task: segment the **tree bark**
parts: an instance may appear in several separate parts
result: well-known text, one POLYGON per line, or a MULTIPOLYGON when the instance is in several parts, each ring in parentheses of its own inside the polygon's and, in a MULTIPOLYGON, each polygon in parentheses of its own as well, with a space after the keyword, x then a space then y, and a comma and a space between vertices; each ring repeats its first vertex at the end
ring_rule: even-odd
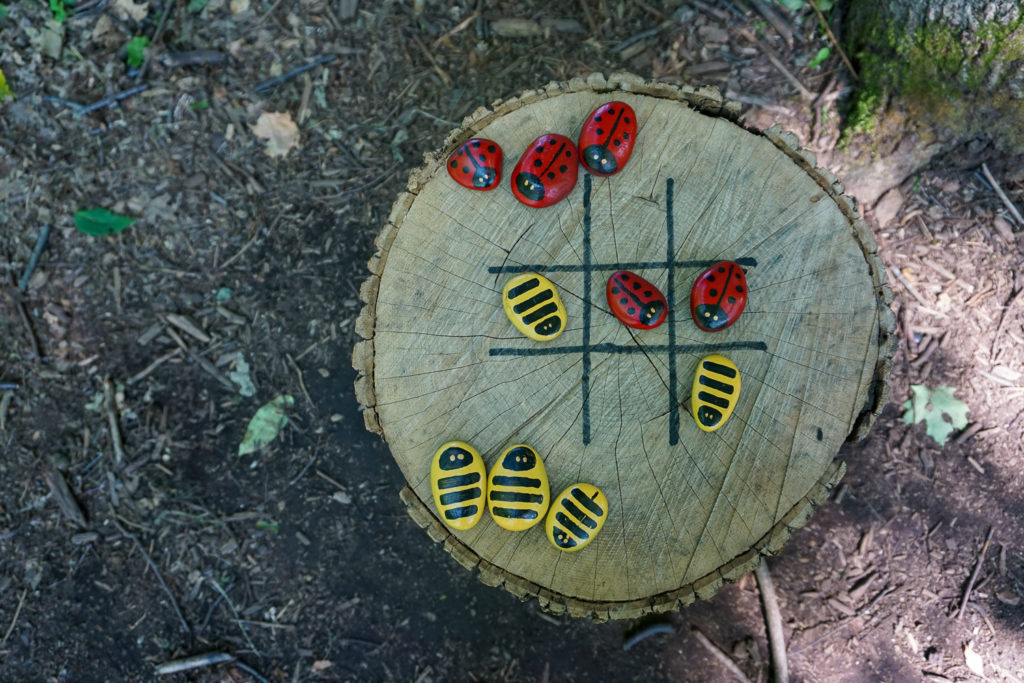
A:
POLYGON ((1024 4, 1017 0, 856 0, 850 4, 845 18, 846 46, 861 77, 850 111, 848 129, 855 137, 852 149, 860 150, 843 173, 849 189, 861 200, 870 204, 889 186, 916 171, 936 155, 971 140, 984 141, 1009 154, 1024 154, 1024 19, 1024 4))

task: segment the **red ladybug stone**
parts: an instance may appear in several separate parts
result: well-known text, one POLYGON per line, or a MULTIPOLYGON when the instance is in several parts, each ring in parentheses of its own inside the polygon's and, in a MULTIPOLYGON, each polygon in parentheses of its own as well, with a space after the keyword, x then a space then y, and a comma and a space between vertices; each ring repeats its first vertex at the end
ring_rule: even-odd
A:
POLYGON ((503 157, 502 148, 492 140, 475 138, 464 143, 450 156, 446 165, 449 174, 459 184, 470 189, 485 191, 496 188, 500 182, 503 157))
POLYGON ((632 328, 649 329, 657 327, 666 319, 668 306, 665 296, 652 284, 637 274, 623 269, 612 274, 608 280, 606 290, 608 304, 614 316, 624 324, 632 328))
POLYGON ((512 176, 512 194, 522 203, 535 208, 551 206, 566 197, 576 184, 578 172, 577 150, 571 139, 559 134, 545 134, 535 140, 525 151, 517 163, 512 176))
POLYGON ((734 261, 722 261, 713 265, 701 274, 696 280, 691 291, 691 313, 696 324, 702 330, 711 332, 721 330, 733 324, 743 312, 748 297, 747 286, 744 270, 734 261))
POLYGON ((627 104, 619 101, 613 101, 600 106, 591 113, 584 123, 578 141, 578 146, 581 162, 588 171, 599 176, 609 176, 621 171, 629 160, 636 139, 637 127, 635 111, 627 104))

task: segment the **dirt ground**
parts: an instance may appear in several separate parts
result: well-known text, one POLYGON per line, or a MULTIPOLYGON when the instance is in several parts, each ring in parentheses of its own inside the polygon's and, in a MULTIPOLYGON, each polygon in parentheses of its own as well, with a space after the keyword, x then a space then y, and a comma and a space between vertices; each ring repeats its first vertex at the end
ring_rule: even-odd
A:
MULTIPOLYGON (((0 24, 0 66, 14 95, 0 112, 0 681, 152 680, 160 665, 197 654, 223 653, 235 659, 164 678, 201 681, 732 680, 732 674, 697 637, 698 630, 753 681, 769 680, 769 652, 757 585, 751 576, 679 612, 631 624, 555 618, 475 579, 411 522, 397 497, 403 479, 382 442, 365 431, 354 396, 350 359, 359 288, 375 236, 411 168, 474 108, 554 80, 618 69, 673 83, 710 83, 743 105, 748 126, 782 124, 830 163, 861 153, 856 144, 836 149, 849 76, 835 52, 818 67, 807 64, 828 42, 810 8, 792 15, 779 7, 777 23, 740 2, 472 2, 320 0, 85 1, 48 29, 42 3, 9 3, 0 24), (296 397, 283 433, 258 454, 236 455, 255 409, 283 393, 296 397), (286 112, 299 127, 299 146, 276 158, 252 128, 264 112, 286 112), (75 211, 102 206, 139 220, 116 236, 91 237, 73 227, 75 211), (136 35, 153 40, 142 69, 126 66, 124 46, 136 35), (44 225, 52 228, 30 279, 18 288, 44 225), (143 85, 112 106, 83 111, 84 106, 143 85)), ((866 441, 843 448, 848 474, 829 500, 769 564, 779 595, 793 681, 1023 680, 1024 676, 1024 318, 1022 234, 991 181, 1024 208, 1021 167, 981 147, 972 163, 943 163, 910 178, 869 214, 892 280, 900 339, 889 405, 866 441), (969 424, 943 448, 900 416, 911 384, 950 385, 969 407, 969 424)))

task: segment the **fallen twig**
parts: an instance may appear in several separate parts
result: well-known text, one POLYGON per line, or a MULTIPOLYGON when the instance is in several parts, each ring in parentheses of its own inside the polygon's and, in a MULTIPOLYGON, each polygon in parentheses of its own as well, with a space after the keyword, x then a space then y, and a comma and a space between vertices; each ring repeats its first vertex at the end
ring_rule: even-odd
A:
POLYGON ((752 683, 750 679, 744 673, 726 653, 702 633, 696 625, 691 625, 691 631, 698 641, 721 663, 732 673, 735 678, 743 683, 752 683))
POLYGON ((755 573, 760 592, 765 613, 774 673, 774 678, 777 683, 788 683, 788 666, 782 620, 773 583, 765 560, 763 556, 755 573))
POLYGON ((116 401, 114 393, 113 382, 108 378, 103 382, 104 398, 104 406, 107 414, 109 427, 111 432, 111 439, 115 455, 115 460, 116 464, 120 465, 124 458, 124 453, 121 442, 121 438, 116 410, 116 401))
MULTIPOLYGON (((168 15, 175 5, 175 0, 169 0, 163 12, 149 44, 151 46, 155 46, 159 41, 162 36, 168 15)), ((150 51, 147 49, 145 58, 141 67, 135 77, 139 79, 143 78, 149 68, 151 61, 150 51)))
POLYGON ((77 501, 74 497, 63 475, 56 469, 48 467, 44 475, 44 479, 60 509, 64 515, 78 527, 85 529, 88 525, 86 519, 77 501))
POLYGON ((220 653, 218 652, 199 655, 171 661, 157 666, 156 671, 157 675, 167 675, 186 671, 198 668, 210 666, 221 663, 234 661, 235 657, 228 653, 220 653))
POLYGON ((809 3, 817 14, 821 24, 840 56, 852 75, 856 80, 860 80, 859 76, 853 66, 851 62, 830 28, 816 2, 809 3))
POLYGON ((191 637, 191 630, 180 609, 174 595, 165 581, 158 567, 149 555, 145 548, 136 536, 128 531, 115 517, 110 517, 109 520, 122 535, 131 540, 143 557, 154 574, 168 598, 173 609, 178 618, 184 632, 191 637))
POLYGON ((761 14, 764 19, 770 23, 773 27, 785 41, 789 47, 793 47, 794 41, 793 33, 788 24, 777 14, 773 11, 761 0, 756 0, 751 3, 756 10, 761 14))
POLYGON ((0 644, 5 643, 13 631, 18 619, 28 591, 26 586, 21 595, 17 607, 11 622, 2 640, 0 640, 0 644))
POLYGON ((254 92, 262 92, 272 88, 294 77, 314 68, 319 65, 328 63, 337 58, 337 55, 332 54, 318 57, 306 64, 291 70, 280 75, 257 84, 254 88, 254 92))
POLYGON ((990 527, 987 534, 986 538, 980 551, 973 571, 963 596, 957 616, 957 620, 962 619, 967 607, 970 595, 981 571, 985 557, 993 535, 994 527, 990 527))
POLYGON ((259 655, 259 651, 251 640, 238 612, 230 598, 216 580, 210 579, 207 582, 214 587, 223 597, 229 608, 234 616, 235 621, 251 650, 259 655))
POLYGON ((50 231, 50 225, 44 225, 27 265, 18 283, 19 290, 24 293, 26 291, 28 283, 37 266, 39 258, 43 250, 50 231))
POLYGON ((629 650, 640 642, 654 635, 664 633, 675 633, 675 629, 670 623, 663 621, 656 621, 645 625, 635 631, 625 638, 623 644, 623 650, 629 650))
POLYGON ((136 86, 112 95, 89 105, 84 105, 73 112, 77 118, 93 111, 109 107, 119 102, 144 91, 149 88, 149 84, 141 84, 136 86))
POLYGON ((983 173, 993 189, 1007 208, 1017 221, 1019 225, 1024 226, 1024 217, 1002 189, 1000 185, 996 180, 985 163, 982 163, 982 169, 983 173))

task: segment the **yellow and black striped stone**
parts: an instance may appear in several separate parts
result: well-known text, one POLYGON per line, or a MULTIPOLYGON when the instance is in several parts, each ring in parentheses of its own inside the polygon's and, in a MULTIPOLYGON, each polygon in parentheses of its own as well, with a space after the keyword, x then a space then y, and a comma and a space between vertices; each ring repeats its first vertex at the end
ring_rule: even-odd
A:
POLYGON ((556 548, 569 552, 578 551, 593 541, 604 525, 608 511, 608 500, 601 490, 591 484, 579 483, 567 488, 553 500, 545 524, 547 537, 556 548))
POLYGON ((737 404, 741 385, 740 376, 737 366, 729 359, 721 355, 713 354, 702 359, 698 364, 694 379, 691 397, 691 409, 697 425, 702 431, 709 432, 717 430, 728 420, 737 404))
POLYGON ((504 287, 502 301, 504 311, 517 330, 529 338, 538 341, 550 341, 559 336, 566 326, 567 318, 566 311, 552 282, 546 278, 536 273, 523 273, 510 279, 504 287))
POLYGON ((465 442, 453 441, 444 444, 435 452, 431 467, 431 485, 435 506, 442 520, 450 527, 457 530, 466 530, 475 526, 482 516, 484 508, 486 467, 480 454, 471 446, 465 442))
POLYGON ((525 444, 517 444, 506 450, 492 468, 488 480, 488 508, 496 524, 505 529, 513 531, 523 531, 537 524, 543 518, 549 507, 550 491, 545 468, 541 459, 535 450, 525 444))

